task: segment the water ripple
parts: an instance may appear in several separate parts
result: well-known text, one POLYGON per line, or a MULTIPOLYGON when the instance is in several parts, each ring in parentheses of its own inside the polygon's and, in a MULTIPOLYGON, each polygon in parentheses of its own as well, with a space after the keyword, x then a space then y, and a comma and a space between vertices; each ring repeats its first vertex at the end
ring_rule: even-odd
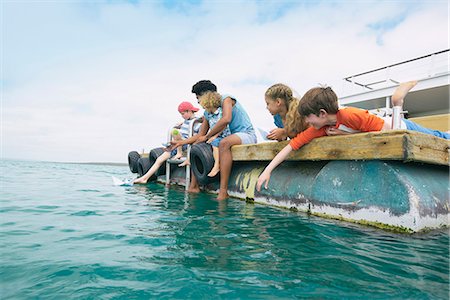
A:
POLYGON ((2 299, 66 298, 97 299, 119 298, 128 299, 281 299, 303 298, 324 299, 411 299, 449 299, 449 234, 447 230, 415 235, 402 235, 342 222, 323 219, 280 209, 251 204, 232 199, 219 202, 210 194, 186 195, 182 189, 154 184, 125 188, 112 186, 111 177, 130 177, 128 167, 24 162, 0 162, 8 170, 4 176, 1 204, 0 256, 2 261, 0 268, 2 299), (16 181, 25 169, 34 180, 26 183, 16 181))
POLYGON ((72 216, 100 216, 101 214, 97 212, 99 211, 86 210, 82 210, 84 211, 80 211, 69 214, 72 216))

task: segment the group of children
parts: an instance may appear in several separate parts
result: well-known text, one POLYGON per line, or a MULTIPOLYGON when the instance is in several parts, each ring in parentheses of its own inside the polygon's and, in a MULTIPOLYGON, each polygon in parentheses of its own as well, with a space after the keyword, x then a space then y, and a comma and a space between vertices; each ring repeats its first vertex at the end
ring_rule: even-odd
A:
MULTIPOLYGON (((217 92, 217 86, 208 80, 203 80, 198 82, 192 87, 192 91, 196 96, 198 103, 205 109, 200 128, 194 128, 194 134, 189 137, 187 135, 180 139, 175 139, 172 134, 171 146, 159 157, 147 173, 133 182, 136 183, 146 183, 151 176, 158 170, 162 163, 174 155, 173 149, 179 149, 189 144, 206 142, 212 145, 215 162, 214 166, 207 176, 214 177, 220 170, 220 188, 218 198, 219 200, 226 199, 228 195, 227 189, 229 176, 231 172, 232 162, 231 147, 235 145, 256 143, 256 136, 251 122, 249 116, 235 97, 228 95, 222 95, 217 92)), ((187 123, 195 117, 194 113, 199 110, 191 105, 186 111, 180 108, 181 103, 178 110, 187 123)), ((196 176, 192 176, 189 192, 200 192, 196 176)), ((187 159, 184 164, 190 163, 187 159)))
MULTIPOLYGON (((301 99, 294 97, 291 89, 283 84, 275 84, 268 89, 265 94, 266 107, 273 116, 277 128, 270 131, 266 138, 280 141, 289 138, 291 142, 279 152, 259 176, 256 187, 259 192, 262 186, 267 188, 271 173, 279 164, 285 160, 292 150, 297 150, 317 137, 332 135, 349 134, 359 132, 379 131, 392 129, 390 120, 371 114, 366 110, 351 107, 339 108, 337 96, 330 87, 311 88, 301 99)), ((196 96, 199 104, 205 109, 201 126, 195 128, 193 136, 189 137, 182 132, 182 138, 173 135, 170 149, 160 156, 150 170, 143 176, 135 180, 135 183, 145 183, 156 172, 163 162, 172 156, 181 156, 182 147, 193 143, 206 142, 212 145, 215 164, 208 176, 214 177, 220 170, 220 187, 218 201, 227 198, 228 179, 231 172, 232 161, 231 150, 232 145, 256 143, 256 136, 248 115, 237 100, 233 96, 219 94, 215 85, 208 80, 201 80, 193 86, 192 91, 196 96)), ((410 81, 399 85, 391 98, 393 107, 402 111, 403 103, 405 96, 418 82, 410 81)), ((402 119, 401 128, 430 134, 450 140, 450 134, 425 128, 409 120, 402 119)), ((188 102, 182 102, 178 109, 185 122, 195 118, 195 112, 199 110, 188 102)), ((199 189, 196 178, 192 177, 191 185, 189 191, 198 193, 199 189)), ((183 164, 189 163, 187 159, 183 164)))

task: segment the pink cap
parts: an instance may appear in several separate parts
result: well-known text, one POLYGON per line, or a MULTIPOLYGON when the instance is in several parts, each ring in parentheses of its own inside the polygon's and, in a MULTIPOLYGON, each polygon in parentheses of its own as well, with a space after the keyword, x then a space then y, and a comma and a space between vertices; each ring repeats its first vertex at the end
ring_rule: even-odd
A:
POLYGON ((178 107, 178 111, 181 113, 185 111, 191 111, 196 112, 200 109, 195 107, 189 102, 185 101, 183 102, 181 102, 178 107))

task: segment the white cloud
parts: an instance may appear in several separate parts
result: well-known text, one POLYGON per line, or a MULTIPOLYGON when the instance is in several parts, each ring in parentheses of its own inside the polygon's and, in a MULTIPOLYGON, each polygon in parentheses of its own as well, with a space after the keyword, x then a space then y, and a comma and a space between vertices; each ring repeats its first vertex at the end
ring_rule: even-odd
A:
POLYGON ((259 5, 254 2, 206 2, 183 11, 175 7, 168 9, 159 3, 144 2, 133 5, 125 3, 87 5, 70 2, 65 3, 45 2, 31 4, 4 2, 4 35, 3 76, 4 80, 2 128, 3 142, 3 157, 66 161, 125 161, 128 151, 155 148, 165 139, 168 126, 181 119, 175 109, 179 102, 187 100, 197 103, 190 91, 193 83, 202 79, 210 79, 218 85, 220 91, 234 94, 247 109, 256 127, 273 128, 271 117, 265 109, 263 96, 266 89, 274 83, 284 82, 302 94, 317 83, 331 83, 339 93, 341 87, 339 81, 345 76, 448 48, 448 27, 447 2, 366 2, 302 3, 282 9, 276 14, 265 17, 264 3, 259 5), (382 36, 383 44, 376 43, 380 34, 371 30, 368 25, 399 17, 402 21, 391 28, 386 28, 382 36))

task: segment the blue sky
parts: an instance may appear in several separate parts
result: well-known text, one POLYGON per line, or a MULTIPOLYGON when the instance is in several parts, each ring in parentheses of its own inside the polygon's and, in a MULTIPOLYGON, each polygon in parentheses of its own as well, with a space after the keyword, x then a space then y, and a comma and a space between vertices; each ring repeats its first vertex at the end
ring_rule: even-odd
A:
POLYGON ((1 71, 2 93, 2 158, 84 162, 96 161, 125 162, 128 151, 156 148, 165 140, 168 127, 181 119, 175 107, 182 101, 196 102, 190 91, 193 84, 202 79, 210 79, 218 85, 220 92, 234 94, 247 109, 255 126, 270 130, 273 126, 270 114, 265 110, 263 93, 270 85, 280 82, 287 84, 301 94, 319 83, 331 84, 339 94, 342 77, 449 48, 448 1, 174 1, 14 1, 2 0, 1 4, 2 24, 2 67, 1 71))

